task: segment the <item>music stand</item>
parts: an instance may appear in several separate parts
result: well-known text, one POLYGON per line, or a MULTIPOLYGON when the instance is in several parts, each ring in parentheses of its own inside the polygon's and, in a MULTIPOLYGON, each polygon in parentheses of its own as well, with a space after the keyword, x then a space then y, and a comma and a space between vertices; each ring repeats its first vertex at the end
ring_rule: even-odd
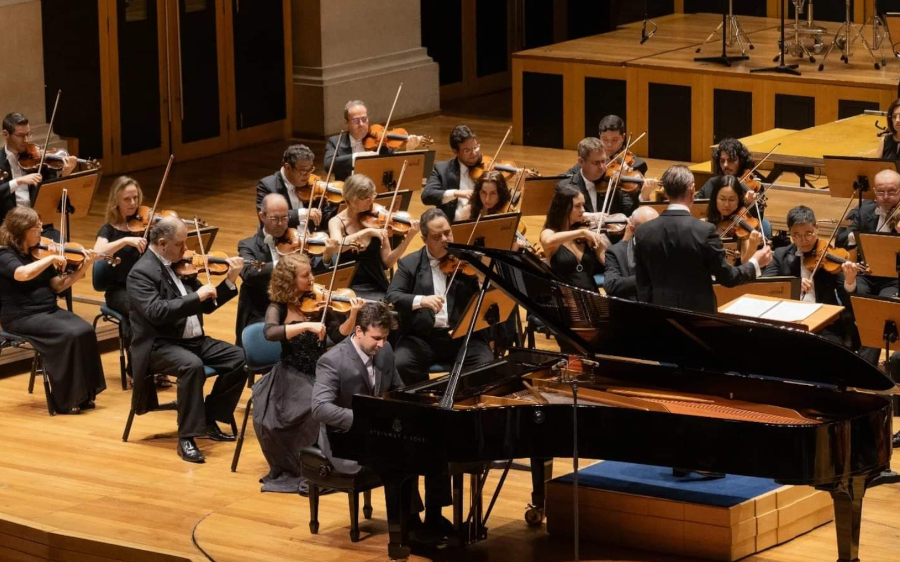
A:
MULTIPOLYGON (((691 206, 691 215, 698 219, 706 219, 709 203, 709 199, 695 199, 691 206)), ((648 206, 656 209, 658 213, 662 214, 669 206, 669 202, 640 201, 639 206, 648 206)))
MULTIPOLYGON (((67 219, 84 217, 88 215, 95 190, 100 181, 101 168, 75 173, 65 177, 49 180, 41 184, 37 188, 32 206, 43 223, 55 224, 62 213, 61 202, 63 189, 68 189, 68 208, 67 219)), ((70 232, 69 227, 65 231, 70 232)))
MULTIPOLYGON (((394 212, 408 210, 411 202, 412 192, 411 190, 402 190, 397 193, 397 196, 394 205, 394 212)), ((394 195, 393 191, 382 193, 375 195, 374 202, 383 206, 386 208, 390 205, 394 195)), ((338 213, 339 213, 347 208, 347 202, 343 202, 339 204, 338 213)), ((404 184, 406 183, 404 179, 404 184)))
POLYGON ((753 282, 729 288, 717 283, 712 284, 718 302, 730 302, 742 296, 749 295, 772 297, 795 300, 800 300, 801 278, 788 276, 759 277, 753 282))
MULTIPOLYGON (((209 252, 216 238, 218 231, 218 227, 212 226, 200 227, 200 235, 203 242, 203 249, 209 252)), ((186 248, 200 254, 200 246, 198 242, 196 229, 188 228, 188 235, 185 242, 186 248)))
POLYGON ((824 156, 824 166, 829 188, 829 196, 834 197, 858 197, 858 205, 862 204, 862 199, 874 199, 874 181, 875 175, 886 169, 898 171, 898 162, 894 160, 839 156, 824 156))
POLYGON ((900 236, 889 234, 857 233, 859 240, 859 244, 862 249, 862 254, 873 275, 877 277, 896 277, 900 280, 900 236))
POLYGON ((354 174, 363 174, 372 179, 376 186, 377 194, 398 189, 397 183, 404 161, 407 161, 407 168, 399 189, 412 190, 421 190, 425 167, 425 153, 420 151, 413 152, 402 152, 388 155, 362 156, 356 158, 354 165, 354 174))
POLYGON ((549 207, 555 192, 556 184, 569 176, 561 175, 560 176, 548 177, 525 178, 519 208, 523 216, 545 216, 549 207))
POLYGON ((514 241, 520 216, 518 212, 486 216, 480 220, 473 236, 472 232, 475 225, 475 220, 460 221, 451 225, 454 241, 459 244, 466 244, 503 250, 511 250, 514 241))
MULTIPOLYGON (((516 305, 508 295, 502 291, 495 288, 490 288, 485 292, 484 299, 473 329, 473 333, 507 321, 516 305)), ((464 313, 450 333, 452 340, 466 335, 476 307, 476 298, 473 294, 464 313)))
MULTIPOLYGON (((338 270, 335 276, 333 288, 340 289, 349 287, 357 269, 358 262, 356 260, 338 264, 338 270)), ((334 269, 333 267, 328 270, 314 275, 314 282, 323 285, 327 288, 331 282, 332 273, 334 269)))

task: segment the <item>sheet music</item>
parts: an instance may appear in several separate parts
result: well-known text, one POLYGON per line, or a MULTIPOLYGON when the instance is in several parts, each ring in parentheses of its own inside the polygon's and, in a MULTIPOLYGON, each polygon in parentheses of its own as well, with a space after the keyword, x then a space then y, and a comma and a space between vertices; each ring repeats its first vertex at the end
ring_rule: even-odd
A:
POLYGON ((754 298, 745 296, 738 299, 723 312, 729 314, 754 318, 759 318, 768 312, 779 303, 775 301, 754 298))
POLYGON ((804 320, 820 309, 822 305, 817 303, 812 303, 792 301, 781 301, 759 318, 788 322, 800 322, 804 320))

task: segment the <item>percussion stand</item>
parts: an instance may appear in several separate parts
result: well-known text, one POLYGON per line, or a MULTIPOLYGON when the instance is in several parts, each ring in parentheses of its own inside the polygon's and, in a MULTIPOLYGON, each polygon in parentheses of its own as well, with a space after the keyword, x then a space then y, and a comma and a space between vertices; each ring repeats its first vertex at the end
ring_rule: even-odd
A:
POLYGON ((700 53, 702 49, 707 43, 711 42, 717 33, 721 33, 723 37, 723 41, 731 48, 737 40, 742 56, 746 56, 745 42, 750 50, 754 49, 753 44, 735 16, 733 14, 733 0, 728 0, 727 5, 727 17, 723 18, 723 22, 707 37, 703 44, 696 49, 696 54, 700 53))
POLYGON ((648 40, 655 34, 658 28, 656 24, 649 18, 649 0, 644 0, 644 18, 641 30, 641 39, 640 44, 644 44, 648 40), (647 31, 648 25, 652 26, 650 32, 647 31))
MULTIPOLYGON (((781 46, 781 54, 787 49, 795 56, 802 58, 808 58, 811 63, 815 63, 815 59, 811 52, 806 47, 803 43, 800 37, 800 12, 802 11, 805 0, 792 0, 795 8, 794 38, 792 42, 786 46, 784 44, 784 33, 782 33, 781 46)), ((781 55, 777 55, 773 58, 773 62, 778 62, 781 55)), ((782 32, 784 24, 782 21, 782 32)))
MULTIPOLYGON (((836 33, 818 68, 819 71, 824 70, 825 60, 836 46, 841 52, 841 60, 848 65, 851 54, 852 35, 854 30, 854 25, 851 19, 851 0, 845 0, 845 20, 836 33)), ((879 65, 872 51, 869 47, 867 42, 863 40, 864 45, 866 49, 877 69, 879 65)))
POLYGON ((874 67, 877 71, 882 66, 887 66, 887 61, 883 49, 885 36, 887 31, 884 21, 879 15, 878 4, 878 0, 873 0, 873 14, 866 18, 865 14, 869 5, 864 0, 864 23, 859 29, 853 39, 853 41, 859 39, 867 50, 874 55, 874 51, 878 51, 880 55, 880 65, 878 60, 874 63, 874 67), (871 24, 872 28, 872 41, 870 45, 864 35, 866 28, 871 24))
POLYGON ((786 13, 785 3, 789 0, 782 0, 781 5, 781 29, 780 52, 780 62, 778 66, 774 67, 755 69, 750 70, 751 73, 762 72, 772 72, 795 75, 797 76, 801 75, 797 64, 786 65, 785 60, 785 11, 786 13))
MULTIPOLYGON (((748 60, 750 58, 744 53, 743 44, 740 42, 742 55, 727 55, 727 29, 729 28, 728 19, 731 7, 731 0, 723 0, 723 11, 722 16, 723 20, 718 29, 722 30, 721 36, 722 38, 722 51, 720 56, 706 57, 695 57, 693 61, 700 62, 711 62, 721 64, 730 67, 732 61, 748 60)), ((714 31, 707 40, 707 43, 713 35, 714 36, 717 31, 714 31)), ((699 53, 703 45, 701 45, 696 52, 699 53)))

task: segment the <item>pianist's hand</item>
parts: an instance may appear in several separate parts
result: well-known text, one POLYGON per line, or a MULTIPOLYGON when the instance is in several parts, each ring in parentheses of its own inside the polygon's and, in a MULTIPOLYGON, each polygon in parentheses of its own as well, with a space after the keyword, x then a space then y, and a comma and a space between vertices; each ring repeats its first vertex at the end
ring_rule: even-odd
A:
POLYGON ((443 308, 444 302, 444 297, 439 295, 430 295, 422 298, 421 303, 421 307, 427 307, 437 314, 443 308))

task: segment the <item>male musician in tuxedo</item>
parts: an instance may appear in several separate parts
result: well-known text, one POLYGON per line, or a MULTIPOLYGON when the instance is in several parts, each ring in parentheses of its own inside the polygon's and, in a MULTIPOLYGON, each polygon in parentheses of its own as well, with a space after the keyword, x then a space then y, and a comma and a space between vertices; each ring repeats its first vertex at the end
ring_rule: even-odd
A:
MULTIPOLYGON (((578 161, 568 172, 569 176, 557 183, 557 187, 568 185, 578 189, 585 197, 585 211, 584 215, 592 224, 599 220, 609 184, 609 180, 606 176, 606 172, 609 162, 609 157, 600 140, 595 137, 588 137, 581 140, 577 147, 578 161)), ((609 205, 609 214, 623 213, 628 217, 638 206, 639 189, 633 193, 626 193, 621 189, 617 188, 612 196, 612 201, 609 205)))
POLYGON ((716 298, 712 285, 712 276, 720 284, 731 287, 752 281, 761 274, 760 268, 771 262, 771 249, 767 246, 756 252, 747 263, 737 267, 728 264, 721 241, 714 225, 694 218, 690 211, 695 188, 693 175, 686 166, 676 165, 669 168, 661 179, 670 203, 668 207, 657 219, 643 224, 634 232, 637 239, 634 249, 638 301, 713 314, 717 312, 716 298))
MULTIPOLYGON (((312 400, 312 412, 314 419, 320 422, 319 447, 339 472, 353 474, 366 470, 354 461, 335 457, 332 452, 328 435, 332 431, 349 431, 353 423, 352 399, 354 395, 379 396, 404 385, 396 365, 394 352, 388 340, 393 317, 387 305, 378 301, 363 304, 357 315, 357 324, 351 337, 346 338, 326 352, 318 361, 312 400)), ((441 507, 451 504, 450 485, 446 475, 426 476, 426 515, 424 527, 432 533, 420 533, 423 528, 417 512, 421 511, 421 500, 418 495, 418 486, 414 486, 413 500, 410 506, 411 526, 420 535, 445 536, 453 527, 441 514, 441 507)), ((396 483, 385 481, 386 507, 390 521, 399 521, 400 491, 396 483)))
MULTIPOLYGON (((367 151, 364 146, 364 139, 368 136, 370 124, 366 104, 359 100, 351 100, 345 106, 343 112, 345 134, 331 136, 326 145, 324 162, 330 166, 333 158, 334 160, 333 174, 335 179, 343 181, 353 173, 355 159, 359 156, 371 156, 377 154, 373 151, 367 151)), ((422 140, 421 136, 409 135, 405 145, 405 150, 412 151, 418 147, 422 140)), ((379 154, 383 155, 395 153, 383 142, 379 154)))
POLYGON ((474 193, 474 182, 469 173, 469 168, 480 163, 482 159, 479 142, 474 132, 467 125, 457 125, 450 133, 449 142, 455 158, 451 160, 436 163, 421 195, 422 202, 427 205, 433 205, 441 209, 452 223, 462 216, 463 211, 474 193))
POLYGON ((310 176, 315 169, 314 164, 314 154, 307 146, 300 144, 288 146, 283 155, 283 163, 281 169, 273 174, 260 180, 257 186, 256 197, 257 211, 261 210, 262 202, 266 195, 274 193, 282 195, 289 203, 289 219, 288 227, 297 227, 300 221, 310 219, 312 223, 310 227, 310 231, 323 229, 328 219, 336 213, 337 206, 331 206, 326 200, 323 204, 327 218, 323 217, 323 212, 316 207, 307 210, 310 193, 302 194, 301 189, 309 185, 310 176))
MULTIPOLYGON (((900 174, 893 170, 887 169, 876 174, 873 188, 875 200, 864 200, 861 207, 851 210, 847 217, 851 224, 839 232, 836 238, 836 245, 845 248, 857 247, 859 260, 864 261, 864 248, 859 245, 859 233, 900 233, 900 221, 896 222, 893 229, 887 220, 900 203, 900 174)), ((898 293, 898 282, 896 277, 878 277, 868 275, 857 278, 856 292, 861 295, 875 295, 894 298, 898 293)))
MULTIPOLYGON (((37 193, 37 188, 44 179, 40 173, 26 173, 19 164, 19 154, 26 152, 32 134, 29 121, 23 114, 14 112, 6 115, 2 122, 2 133, 5 143, 4 149, 0 153, 0 176, 7 178, 0 180, 0 225, 10 210, 18 206, 32 207, 37 193)), ((64 159, 64 164, 60 174, 64 177, 70 175, 77 165, 77 157, 69 156, 64 159)), ((52 221, 45 219, 43 227, 44 235, 59 240, 59 234, 53 227, 52 221)))
MULTIPOLYGON (((397 344, 396 361, 401 378, 409 385, 427 379, 430 366, 436 363, 453 363, 459 360, 464 338, 451 338, 449 331, 459 321, 470 301, 478 290, 478 279, 458 273, 455 277, 441 271, 440 260, 447 255, 447 244, 454 242, 448 217, 439 209, 429 209, 420 218, 420 229, 425 244, 423 248, 402 258, 386 294, 386 300, 394 305, 400 316, 401 336, 397 344), (446 285, 452 281, 449 292, 446 285)), ((464 364, 469 367, 492 361, 493 357, 486 329, 472 334, 464 364)))
MULTIPOLYGON (((244 328, 253 323, 263 321, 269 303, 268 288, 272 271, 278 260, 277 241, 283 237, 288 228, 290 212, 287 200, 281 194, 271 193, 263 198, 258 215, 262 228, 253 236, 241 240, 238 244, 238 253, 245 263, 256 262, 264 265, 259 268, 246 266, 242 269, 241 276, 243 282, 241 286, 236 319, 236 345, 241 346, 241 335, 244 328)), ((325 250, 322 257, 313 257, 310 262, 315 274, 327 270, 339 243, 328 236, 325 243, 325 250)))
MULTIPOLYGON (((607 115, 599 122, 598 131, 599 138, 604 147, 607 154, 612 158, 625 148, 626 134, 626 126, 624 120, 616 115, 607 115)), ((646 175, 648 170, 648 164, 640 157, 634 154, 634 161, 631 168, 642 175, 646 175)))
POLYGON ((801 278, 803 301, 808 302, 836 305, 845 307, 839 320, 824 329, 820 335, 847 347, 854 351, 859 349, 859 336, 854 323, 849 294, 856 290, 857 269, 854 263, 849 262, 843 263, 841 271, 835 274, 826 272, 823 268, 819 268, 813 277, 812 271, 804 265, 804 256, 813 251, 819 239, 815 214, 811 208, 802 205, 793 208, 787 213, 787 224, 792 244, 775 249, 772 260, 765 268, 762 276, 788 276, 801 278))
POLYGON ((651 220, 658 218, 659 214, 652 206, 641 206, 632 213, 625 230, 622 240, 607 249, 606 254, 604 288, 607 295, 635 301, 637 300, 634 248, 636 242, 634 234, 637 227, 651 220))
POLYGON ((203 313, 211 313, 237 295, 236 281, 243 267, 243 259, 239 257, 227 258, 229 268, 226 279, 216 287, 210 284, 202 285, 198 279, 180 279, 171 267, 184 256, 187 229, 183 221, 171 217, 160 220, 149 232, 149 248, 128 274, 127 287, 132 307, 131 319, 133 331, 134 386, 132 406, 139 415, 158 406, 155 388, 151 382, 153 373, 166 373, 177 377, 178 454, 185 462, 204 463, 204 457, 193 440, 199 436, 218 441, 230 441, 236 438, 222 432, 216 422, 230 423, 246 379, 243 349, 205 335, 203 324, 203 313), (203 394, 205 378, 204 366, 212 367, 218 375, 211 392, 204 402, 203 394))

